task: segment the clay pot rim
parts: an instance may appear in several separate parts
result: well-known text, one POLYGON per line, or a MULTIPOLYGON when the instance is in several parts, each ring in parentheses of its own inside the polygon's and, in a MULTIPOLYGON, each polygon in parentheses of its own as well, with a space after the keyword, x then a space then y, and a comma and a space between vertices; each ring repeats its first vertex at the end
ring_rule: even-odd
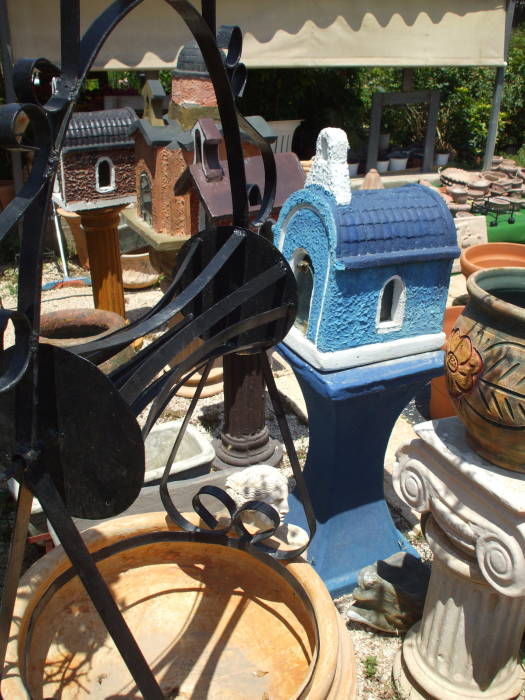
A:
MULTIPOLYGON (((298 595, 297 588, 307 597, 303 604, 315 636, 311 662, 305 678, 294 697, 302 697, 302 693, 310 686, 309 691, 312 700, 321 700, 330 696, 330 692, 337 683, 338 643, 341 633, 339 618, 335 614, 332 599, 320 577, 303 558, 290 562, 280 562, 261 552, 259 560, 283 578, 288 587, 298 595)), ((33 615, 35 606, 49 587, 70 565, 60 545, 28 569, 20 579, 11 630, 16 629, 16 634, 11 634, 8 646, 7 658, 18 660, 20 626, 27 615, 33 615)), ((82 532, 82 537, 92 553, 124 540, 133 540, 142 535, 172 531, 179 535, 180 544, 191 546, 193 538, 173 524, 163 511, 119 517, 102 523, 82 532)), ((2 680, 2 690, 6 688, 19 690, 23 687, 24 679, 17 661, 14 668, 19 672, 2 680)), ((225 547, 241 557, 253 556, 241 548, 229 547, 214 538, 212 546, 225 547)), ((355 679, 353 653, 345 662, 351 671, 351 676, 355 679)), ((196 535, 196 545, 210 545, 205 536, 196 535)), ((183 514, 191 519, 191 515, 183 514)), ((355 697, 353 693, 348 697, 355 697)))
POLYGON ((149 252, 150 246, 145 245, 140 247, 121 254, 121 258, 128 259, 133 259, 141 257, 149 256, 149 252))
POLYGON ((497 267, 508 269, 512 267, 517 267, 524 270, 515 265, 504 266, 500 265, 481 266, 477 260, 479 253, 484 260, 487 260, 488 253, 491 252, 500 258, 510 252, 511 256, 515 252, 517 257, 523 255, 525 261, 525 247, 520 243, 516 243, 499 241, 497 242, 490 242, 477 244, 463 250, 460 256, 460 264, 462 272, 466 278, 475 272, 492 268, 497 267))
POLYGON ((479 179, 475 181, 470 183, 470 187, 476 189, 484 189, 490 186, 491 182, 491 181, 486 178, 479 178, 479 179))
MULTIPOLYGON (((510 277, 515 279, 518 284, 514 285, 516 289, 525 291, 525 271, 523 267, 496 267, 492 268, 481 269, 471 274, 467 280, 467 289, 472 301, 483 306, 484 309, 490 313, 497 316, 504 316, 516 322, 525 323, 525 308, 516 305, 498 298, 492 292, 496 285, 488 285, 490 289, 486 289, 485 285, 490 281, 496 282, 496 280, 510 277)), ((507 281, 504 287, 508 289, 509 285, 507 281)))
MULTIPOLYGON (((126 325, 126 321, 123 317, 116 313, 111 311, 99 309, 71 308, 64 311, 59 311, 47 312, 41 315, 40 322, 40 342, 48 343, 54 345, 62 347, 67 347, 94 341, 98 340, 123 327, 126 325), (78 314, 77 324, 91 325, 92 326, 100 325, 101 329, 100 333, 83 337, 80 336, 72 338, 55 338, 45 335, 47 322, 51 322, 56 319, 62 322, 68 321, 73 314, 78 314), (89 319, 90 314, 95 318, 89 319), (105 330, 102 326, 106 326, 105 330)), ((65 326, 74 325, 66 323, 65 326)))

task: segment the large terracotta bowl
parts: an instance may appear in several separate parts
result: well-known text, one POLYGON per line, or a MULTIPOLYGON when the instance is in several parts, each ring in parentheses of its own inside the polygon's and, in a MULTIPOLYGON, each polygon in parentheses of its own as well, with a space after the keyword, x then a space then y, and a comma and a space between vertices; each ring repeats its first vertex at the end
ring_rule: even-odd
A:
POLYGON ((150 287, 157 283, 159 279, 159 274, 153 267, 150 261, 149 250, 149 245, 129 252, 121 254, 121 264, 123 285, 125 289, 141 289, 150 287))
MULTIPOLYGON (((46 343, 60 347, 67 347, 99 340, 126 325, 126 320, 117 313, 105 310, 95 309, 74 308, 42 314, 40 321, 40 341, 46 343)), ((98 366, 105 373, 111 372, 134 355, 134 346, 128 346, 98 366)))
POLYGON ((476 271, 483 269, 502 267, 525 267, 525 245, 518 243, 497 242, 477 244, 463 250, 460 257, 460 263, 461 269, 466 278, 476 271))
MULTIPOLYGON (((323 583, 306 562, 283 566, 266 557, 262 560, 236 548, 179 538, 186 535, 167 524, 165 514, 155 513, 118 518, 86 532, 85 539, 92 552, 139 535, 172 532, 172 540, 148 538, 148 544, 136 545, 100 559, 98 566, 167 697, 226 700, 284 700, 298 698, 342 700, 355 697, 355 669, 350 639, 323 583)), ((128 671, 77 576, 67 576, 70 564, 60 547, 37 562, 24 576, 18 591, 7 656, 7 671, 1 685, 2 696, 8 700, 53 698, 65 700, 141 697, 128 671)))
POLYGON ((525 472, 525 271, 521 268, 495 268, 476 272, 467 279, 467 287, 470 297, 463 313, 458 318, 447 342, 445 366, 447 386, 459 416, 465 424, 468 440, 473 449, 485 459, 494 464, 514 471, 525 472))

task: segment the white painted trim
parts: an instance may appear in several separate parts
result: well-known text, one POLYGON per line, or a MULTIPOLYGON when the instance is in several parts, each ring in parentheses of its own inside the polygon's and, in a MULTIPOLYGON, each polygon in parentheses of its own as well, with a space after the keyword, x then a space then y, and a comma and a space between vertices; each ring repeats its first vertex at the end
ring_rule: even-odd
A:
POLYGON ((96 190, 99 193, 105 193, 114 191, 116 189, 115 176, 115 167, 112 160, 107 156, 102 156, 97 159, 95 166, 96 190), (99 165, 104 161, 108 162, 110 167, 110 185, 106 186, 99 186, 99 165))
POLYGON ((405 317, 406 295, 406 286, 402 278, 398 275, 393 275, 385 282, 382 288, 376 310, 376 317, 375 321, 376 331, 381 334, 389 333, 401 329, 403 325, 405 317), (393 281, 394 283, 392 306, 392 319, 388 321, 380 321, 380 314, 384 292, 388 284, 393 281))
POLYGON ((422 353, 439 350, 445 342, 445 336, 443 332, 415 336, 386 342, 369 344, 332 352, 322 352, 296 328, 292 327, 283 342, 305 361, 317 369, 328 371, 342 370, 422 353))
POLYGON ((124 204, 136 203, 136 194, 131 195, 110 197, 104 198, 100 198, 93 200, 76 200, 67 202, 67 203, 55 197, 55 201, 61 206, 69 211, 76 211, 96 209, 111 206, 118 206, 124 204))

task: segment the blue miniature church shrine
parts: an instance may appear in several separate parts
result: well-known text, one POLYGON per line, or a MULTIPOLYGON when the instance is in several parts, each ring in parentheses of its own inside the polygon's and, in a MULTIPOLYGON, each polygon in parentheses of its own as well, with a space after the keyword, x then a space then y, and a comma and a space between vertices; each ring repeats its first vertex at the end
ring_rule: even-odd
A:
MULTIPOLYGON (((385 449, 393 426, 404 406, 425 383, 442 372, 442 323, 452 262, 459 254, 453 220, 442 198, 426 186, 413 184, 391 189, 351 192, 346 162, 347 136, 339 129, 324 129, 319 136, 315 160, 304 188, 291 195, 284 205, 275 228, 275 242, 292 266, 300 288, 297 321, 279 349, 293 368, 303 392, 309 413, 310 445, 304 472, 318 522, 318 530, 309 550, 309 558, 334 596, 350 591, 361 568, 402 548, 406 545, 392 523, 383 495, 383 469, 385 449)), ((298 522, 292 501, 290 521, 298 522)))

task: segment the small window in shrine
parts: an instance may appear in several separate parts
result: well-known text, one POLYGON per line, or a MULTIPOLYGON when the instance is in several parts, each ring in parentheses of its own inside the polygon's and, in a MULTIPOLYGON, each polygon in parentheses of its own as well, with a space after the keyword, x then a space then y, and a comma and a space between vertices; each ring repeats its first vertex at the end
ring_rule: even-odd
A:
POLYGON ((298 291, 298 302, 296 318, 294 324, 302 333, 306 334, 308 326, 314 279, 314 272, 312 262, 308 254, 303 249, 295 252, 293 263, 293 270, 297 281, 298 291))
POLYGON ((150 225, 152 225, 152 206, 151 183, 148 175, 143 171, 140 176, 140 191, 139 195, 140 213, 141 217, 150 225))
POLYGON ((400 277, 396 276, 389 279, 384 285, 380 295, 376 320, 376 329, 380 332, 387 332, 400 329, 403 323, 406 297, 406 292, 404 284, 400 277))
POLYGON ((98 160, 96 164, 96 190, 101 193, 112 191, 115 189, 115 175, 113 163, 110 158, 104 157, 98 160))

